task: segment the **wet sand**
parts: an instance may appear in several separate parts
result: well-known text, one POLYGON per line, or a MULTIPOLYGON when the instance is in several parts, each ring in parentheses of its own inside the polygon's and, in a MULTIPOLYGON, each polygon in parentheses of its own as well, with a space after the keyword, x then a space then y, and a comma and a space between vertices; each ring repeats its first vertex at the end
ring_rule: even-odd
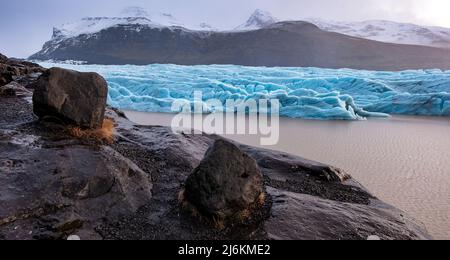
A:
MULTIPOLYGON (((280 140, 278 144, 267 148, 286 152, 306 158, 340 167, 345 170, 365 186, 375 195, 381 199, 407 212, 417 219, 425 224, 433 237, 437 239, 450 239, 450 118, 395 116, 389 119, 372 119, 365 121, 318 121, 280 118, 280 140)), ((126 115, 136 123, 146 125, 157 125, 170 126, 173 115, 168 114, 133 112, 127 110, 126 115)), ((227 135, 226 137, 248 145, 260 146, 260 136, 250 135, 227 135)))

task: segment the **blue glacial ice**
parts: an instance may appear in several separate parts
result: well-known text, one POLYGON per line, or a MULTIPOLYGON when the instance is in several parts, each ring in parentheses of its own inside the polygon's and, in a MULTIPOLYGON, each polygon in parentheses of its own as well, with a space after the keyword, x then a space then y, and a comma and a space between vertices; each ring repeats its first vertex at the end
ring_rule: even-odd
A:
POLYGON ((281 106, 279 115, 287 117, 313 119, 341 119, 352 120, 370 117, 386 117, 390 114, 444 116, 450 116, 450 71, 432 70, 422 70, 395 72, 379 72, 344 69, 294 68, 273 68, 224 65, 194 66, 163 65, 133 66, 79 65, 40 63, 45 67, 57 66, 82 71, 94 71, 105 77, 109 84, 109 104, 122 109, 152 112, 170 112, 173 101, 179 99, 193 102, 193 91, 202 91, 204 100, 215 98, 224 102, 228 99, 279 99, 281 106))

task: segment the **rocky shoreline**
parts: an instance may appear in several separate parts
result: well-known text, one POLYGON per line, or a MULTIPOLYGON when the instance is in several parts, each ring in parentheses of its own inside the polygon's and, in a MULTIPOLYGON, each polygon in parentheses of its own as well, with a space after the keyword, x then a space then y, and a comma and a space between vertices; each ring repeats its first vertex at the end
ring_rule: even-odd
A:
MULTIPOLYGON (((254 159, 261 173, 266 196, 260 208, 249 217, 229 224, 219 229, 184 210, 179 199, 180 192, 185 188, 186 181, 204 159, 205 153, 221 137, 208 135, 191 135, 173 133, 170 128, 157 126, 140 126, 132 123, 118 109, 106 108, 106 117, 115 122, 114 143, 88 138, 78 138, 69 134, 59 122, 38 119, 34 114, 31 99, 33 84, 44 69, 37 66, 10 74, 11 69, 2 71, 0 89, 11 89, 11 84, 24 91, 10 91, 0 97, 0 239, 67 239, 71 234, 87 240, 115 239, 146 240, 161 240, 236 239, 240 240, 299 239, 365 240, 372 235, 384 240, 432 239, 424 227, 401 211, 380 201, 344 172, 336 168, 279 152, 265 150, 234 143, 242 152, 254 159)), ((3 55, 1 65, 12 64, 3 55)))

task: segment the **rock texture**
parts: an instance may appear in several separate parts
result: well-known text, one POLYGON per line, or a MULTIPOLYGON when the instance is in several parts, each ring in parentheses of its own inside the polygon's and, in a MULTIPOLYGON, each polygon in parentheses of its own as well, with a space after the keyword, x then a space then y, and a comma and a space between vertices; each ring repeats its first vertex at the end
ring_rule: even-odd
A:
POLYGON ((189 177, 186 183, 185 192, 186 199, 192 204, 201 212, 209 216, 218 216, 222 218, 230 218, 242 211, 250 208, 255 205, 259 197, 263 192, 263 180, 262 175, 254 159, 250 157, 233 144, 224 140, 217 140, 211 148, 207 152, 204 158, 200 164, 189 177))
POLYGON ((56 117, 68 123, 72 123, 87 128, 97 128, 101 127, 103 123, 108 90, 106 81, 101 76, 96 73, 84 73, 58 68, 51 68, 42 75, 34 86, 35 89, 33 97, 34 113, 41 118, 48 116, 56 117))
POLYGON ((0 87, 0 96, 10 97, 13 96, 27 96, 31 95, 32 92, 20 84, 16 82, 12 82, 8 84, 0 87))
POLYGON ((143 210, 137 218, 128 218, 108 226, 103 231, 106 237, 118 239, 132 237, 136 231, 143 238, 152 239, 148 232, 161 239, 311 239, 315 233, 317 239, 360 239, 365 240, 371 235, 378 235, 384 239, 431 239, 424 226, 397 209, 382 202, 373 196, 363 187, 342 170, 323 164, 303 159, 289 154, 232 143, 256 161, 262 173, 267 190, 267 200, 272 202, 268 207, 267 214, 256 219, 260 222, 228 227, 220 232, 213 231, 183 215, 176 207, 177 202, 174 198, 181 188, 172 182, 175 179, 182 184, 202 162, 203 157, 220 136, 174 134, 170 128, 154 126, 150 127, 130 125, 127 119, 116 118, 122 138, 114 147, 140 164, 151 159, 152 163, 146 167, 152 169, 154 180, 154 186, 159 192, 153 194, 161 201, 143 210), (303 212, 295 208, 303 202, 305 210, 315 209, 322 214, 303 212), (286 194, 300 197, 295 203, 291 203, 286 194), (143 229, 144 223, 148 224, 148 214, 155 216, 150 221, 151 225, 143 229), (334 233, 320 235, 322 230, 332 229, 334 233), (301 234, 300 229, 308 229, 309 234, 301 234), (136 225, 138 228, 129 229, 130 225, 136 225), (165 194, 173 194, 171 200, 165 194), (328 221, 336 218, 344 221, 328 221), (285 217, 284 212, 289 213, 290 217, 285 217), (310 223, 306 226, 297 226, 300 224, 310 223), (321 216, 325 221, 319 221, 321 216), (358 228, 353 228, 352 222, 358 228), (295 220, 299 216, 302 220, 295 220))
POLYGON ((0 63, 5 63, 8 59, 6 56, 0 53, 0 63))
POLYGON ((315 197, 308 195, 283 191, 272 188, 268 188, 268 193, 273 196, 274 203, 272 209, 272 214, 269 220, 265 224, 269 239, 280 240, 366 240, 370 237, 376 236, 383 240, 393 240, 430 239, 423 227, 417 224, 403 213, 386 204, 374 201, 371 205, 365 205, 348 203, 336 202, 315 197))
POLYGON ((21 77, 28 76, 26 75, 37 73, 41 73, 45 70, 37 64, 25 61, 14 59, 10 59, 0 53, 0 86, 3 86, 21 77))
POLYGON ((4 237, 8 239, 63 239, 69 235, 76 233, 84 239, 99 239, 99 235, 94 232, 94 227, 100 224, 105 217, 111 220, 134 212, 140 207, 148 203, 151 199, 151 182, 149 176, 130 161, 108 147, 104 147, 97 149, 80 145, 67 144, 63 142, 41 141, 38 136, 21 134, 15 131, 1 131, 0 150, 0 195, 0 228, 4 237))

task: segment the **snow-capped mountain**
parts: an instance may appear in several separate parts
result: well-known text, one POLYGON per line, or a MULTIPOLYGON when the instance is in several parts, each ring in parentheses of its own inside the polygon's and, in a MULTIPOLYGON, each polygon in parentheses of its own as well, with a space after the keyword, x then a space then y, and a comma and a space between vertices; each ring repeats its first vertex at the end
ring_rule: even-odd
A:
POLYGON ((157 13, 159 12, 151 13, 146 10, 146 9, 139 7, 125 7, 120 14, 120 17, 128 18, 131 17, 139 17, 146 18, 156 24, 160 26, 187 26, 180 21, 171 14, 169 13, 157 13))
POLYGON ((247 22, 235 28, 235 30, 240 31, 256 30, 278 22, 278 21, 279 20, 272 16, 272 14, 266 11, 265 11, 258 9, 254 11, 254 12, 247 21, 247 22))
POLYGON ((450 28, 423 26, 413 24, 379 20, 374 20, 359 22, 349 22, 329 21, 321 19, 313 18, 311 19, 306 19, 306 21, 313 23, 323 30, 335 32, 366 39, 392 43, 405 44, 421 45, 439 47, 450 48, 450 28))
POLYGON ((151 14, 140 8, 129 8, 117 17, 90 17, 54 29, 54 34, 51 40, 45 43, 41 51, 31 56, 31 60, 77 60, 92 64, 133 64, 140 65, 157 63, 166 64, 200 65, 207 64, 228 64, 258 66, 349 68, 373 70, 394 70, 440 68, 446 70, 450 68, 450 50, 420 46, 412 46, 378 42, 385 41, 399 43, 399 39, 408 39, 407 43, 437 46, 446 46, 445 29, 432 31, 440 33, 440 38, 424 27, 403 26, 392 22, 368 22, 364 25, 354 24, 345 27, 342 23, 327 23, 314 20, 315 24, 302 21, 288 21, 280 22, 267 12, 256 10, 247 22, 235 30, 217 31, 205 24, 191 26, 180 22, 170 14, 151 14))
POLYGON ((422 26, 414 24, 393 22, 389 21, 377 20, 358 22, 346 22, 328 21, 321 19, 305 19, 309 22, 313 23, 323 30, 345 34, 352 36, 378 41, 405 44, 409 44, 431 46, 437 47, 450 48, 450 29, 448 28, 428 26, 422 26))
MULTIPOLYGON (((373 20, 358 22, 332 21, 318 18, 308 18, 306 19, 300 19, 314 24, 323 30, 344 34, 356 37, 390 43, 407 44, 429 46, 444 48, 450 48, 450 28, 437 27, 433 26, 422 26, 414 24, 380 20, 373 20)), ((280 21, 268 12, 260 10, 256 10, 250 17, 247 22, 234 29, 240 31, 261 29, 262 28, 280 21)))
POLYGON ((162 27, 162 26, 145 17, 87 17, 75 22, 63 24, 61 27, 55 27, 53 30, 53 40, 73 38, 84 34, 87 35, 91 34, 96 33, 105 29, 119 25, 123 25, 136 24, 145 25, 155 27, 162 27))
MULTIPOLYGON (((330 21, 322 19, 311 18, 306 19, 300 19, 314 24, 321 29, 326 31, 335 32, 361 38, 391 43, 406 44, 429 46, 444 48, 450 48, 450 28, 436 27, 394 22, 390 21, 376 20, 357 22, 330 21)), ((140 25, 140 28, 144 27, 151 28, 182 27, 189 30, 206 31, 220 31, 207 23, 194 24, 190 24, 180 21, 172 15, 168 13, 152 13, 140 7, 126 7, 117 17, 92 17, 84 18, 76 22, 68 23, 54 29, 52 40, 55 43, 82 35, 91 35, 99 32, 105 29, 121 25, 140 25)), ((258 9, 256 9, 247 21, 233 30, 238 31, 248 31, 260 29, 281 21, 268 12, 258 9)))
POLYGON ((153 28, 176 27, 184 27, 193 30, 215 30, 213 27, 205 23, 189 25, 179 21, 175 17, 168 13, 148 13, 145 9, 138 7, 127 7, 116 17, 88 17, 74 22, 63 24, 62 26, 54 28, 53 40, 59 40, 78 37, 76 36, 93 34, 101 31, 105 29, 120 25, 139 25, 153 28))

